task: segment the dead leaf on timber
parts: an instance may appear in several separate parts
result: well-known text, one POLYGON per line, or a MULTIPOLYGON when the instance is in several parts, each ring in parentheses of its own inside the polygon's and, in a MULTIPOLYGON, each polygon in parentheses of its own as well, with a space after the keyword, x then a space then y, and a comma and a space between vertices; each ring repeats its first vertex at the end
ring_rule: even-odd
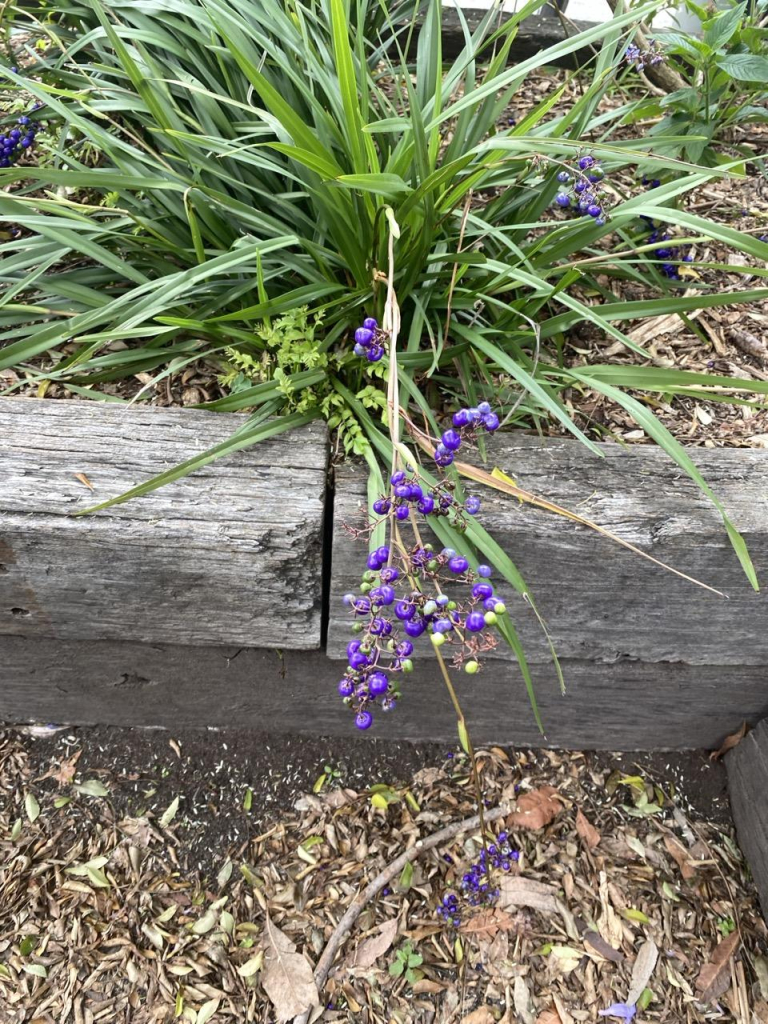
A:
POLYGON ((709 760, 717 760, 721 758, 730 750, 739 744, 746 734, 747 730, 747 724, 745 720, 739 729, 735 732, 727 736, 718 750, 709 754, 709 760))
POLYGON ((702 968, 696 982, 696 988, 699 998, 703 1002, 710 1002, 720 997, 729 988, 731 983, 730 960, 737 951, 740 941, 740 934, 736 931, 722 940, 715 948, 709 959, 702 968))
POLYGON ((590 850, 595 848, 599 843, 601 838, 600 834, 595 826, 591 824, 579 808, 576 817, 576 830, 578 834, 584 841, 587 846, 590 850))
POLYGON ((507 820, 509 825, 535 830, 543 828, 553 820, 562 809, 561 799, 553 786, 545 785, 522 795, 517 801, 516 809, 507 820))
POLYGON ((276 1019, 282 1023, 302 1013, 320 1001, 311 966, 305 958, 296 952, 296 946, 272 921, 268 914, 266 918, 264 966, 261 978, 262 985, 275 1009, 276 1019))

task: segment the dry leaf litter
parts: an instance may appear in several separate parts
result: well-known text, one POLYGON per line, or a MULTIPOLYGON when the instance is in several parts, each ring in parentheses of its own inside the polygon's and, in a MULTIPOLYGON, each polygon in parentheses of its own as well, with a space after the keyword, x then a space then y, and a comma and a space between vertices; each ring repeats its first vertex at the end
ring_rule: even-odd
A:
POLYGON ((501 882, 496 906, 465 911, 460 928, 448 930, 434 916, 437 900, 454 889, 481 847, 477 828, 417 857, 363 909, 341 947, 326 984, 318 990, 312 972, 340 918, 364 888, 394 859, 441 829, 475 814, 466 759, 458 753, 415 772, 406 786, 348 787, 328 773, 318 791, 298 797, 293 810, 234 850, 222 846, 208 876, 189 869, 183 841, 186 795, 139 816, 123 814, 121 778, 83 770, 78 744, 52 748, 44 772, 30 740, 10 730, 0 737, 0 1024, 91 1024, 95 1022, 267 1022, 300 1019, 404 1024, 411 1022, 570 1024, 620 1018, 599 1016, 607 1008, 637 1003, 636 1021, 768 1023, 768 967, 766 931, 743 860, 727 825, 698 816, 670 778, 635 768, 631 758, 576 753, 481 751, 479 755, 488 811, 506 802, 513 808, 503 821, 521 857, 501 882))

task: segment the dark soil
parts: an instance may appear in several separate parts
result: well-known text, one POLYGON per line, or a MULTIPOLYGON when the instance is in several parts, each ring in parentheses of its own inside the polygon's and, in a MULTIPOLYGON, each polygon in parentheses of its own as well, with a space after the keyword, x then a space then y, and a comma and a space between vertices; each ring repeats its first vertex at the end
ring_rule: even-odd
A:
MULTIPOLYGON (((124 816, 159 818, 177 796, 180 800, 174 824, 179 843, 177 854, 183 867, 206 874, 218 870, 226 853, 236 853, 273 824, 293 815, 293 805, 299 796, 311 790, 327 765, 340 774, 324 784, 362 791, 379 782, 392 786, 409 784, 415 772, 426 766, 442 766, 455 755, 443 745, 400 743, 371 739, 306 738, 235 730, 198 730, 126 729, 102 726, 71 728, 43 737, 26 736, 23 741, 30 755, 33 777, 38 779, 51 769, 51 762, 64 762, 79 751, 74 782, 96 779, 108 789, 115 821, 124 816), (250 809, 244 809, 250 789, 250 809)), ((630 754, 586 753, 585 775, 591 771, 645 776, 662 787, 685 812, 726 827, 731 824, 723 765, 710 761, 705 751, 630 754)), ((59 794, 62 790, 53 778, 37 782, 37 792, 59 794)), ((526 755, 529 766, 548 762, 548 752, 540 751, 526 755)))

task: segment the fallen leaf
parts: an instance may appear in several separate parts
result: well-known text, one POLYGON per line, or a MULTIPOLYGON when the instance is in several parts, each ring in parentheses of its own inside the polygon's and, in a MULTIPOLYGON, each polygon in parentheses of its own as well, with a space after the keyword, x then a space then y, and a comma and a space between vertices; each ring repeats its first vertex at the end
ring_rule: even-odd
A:
POLYGON ((75 752, 70 758, 62 762, 58 771, 53 773, 51 777, 61 785, 68 785, 72 780, 76 772, 76 764, 82 753, 82 749, 75 752))
POLYGON ((643 943, 638 952, 632 971, 630 981, 630 987, 626 1002, 631 1005, 636 1004, 651 978, 658 959, 658 949, 654 941, 649 939, 643 943))
POLYGON ((490 910, 483 911, 475 914, 464 922, 459 929, 462 934, 493 939, 498 932, 509 929, 515 925, 515 919, 502 909, 495 908, 490 910))
POLYGON ((670 836, 664 835, 664 841, 665 847, 677 864, 680 869, 683 879, 688 880, 696 876, 696 870, 690 862, 687 851, 677 840, 670 836))
POLYGON ((505 910, 514 907, 523 906, 546 913, 558 913, 558 901, 555 894, 557 890, 552 886, 527 878, 515 876, 507 876, 500 881, 499 908, 505 910))
POLYGON ((206 1024, 214 1015, 218 1011, 221 999, 215 998, 205 1002, 197 1012, 196 1024, 206 1024))
POLYGON ((76 473, 72 475, 74 475, 77 480, 85 485, 85 486, 92 491, 96 490, 93 485, 88 478, 84 473, 76 473))
POLYGON ((76 791, 81 794, 96 797, 104 797, 108 795, 108 789, 102 783, 97 780, 88 780, 75 786, 76 791))
POLYGON ((397 934, 398 926, 398 919, 394 918, 385 922, 376 934, 362 942, 342 966, 342 970, 355 968, 366 969, 371 967, 379 957, 386 953, 394 941, 397 934))
POLYGON ((162 828, 167 828, 174 819, 179 807, 179 796, 176 796, 169 806, 166 809, 160 818, 159 823, 162 828))
POLYGON ((496 1024, 494 1016, 487 1007, 480 1007, 460 1019, 460 1024, 496 1024))
POLYGON ((515 1011, 524 1024, 534 1024, 534 1016, 532 1011, 531 996, 528 986, 525 979, 519 975, 515 978, 513 990, 513 1002, 515 1011))
POLYGON ((534 830, 541 829, 551 822, 562 809, 561 799, 553 786, 545 785, 522 795, 517 801, 516 809, 507 819, 508 825, 534 830))
POLYGON ((709 759, 714 761, 721 758, 730 750, 739 744, 746 734, 747 728, 747 724, 745 720, 739 729, 735 732, 727 736, 719 749, 709 754, 709 759))
POLYGON ((416 982, 412 987, 412 991, 415 995, 422 994, 438 994, 444 991, 446 986, 430 979, 423 978, 416 982))
POLYGON ((555 1008, 551 1008, 543 1011, 536 1019, 536 1024, 562 1024, 560 1016, 555 1008))
POLYGON ((589 821, 584 815, 580 808, 578 808, 576 818, 576 830, 578 834, 584 841, 589 849, 593 849, 599 844, 601 837, 597 829, 589 821))
POLYGON ((25 799, 25 808, 28 819, 30 823, 34 823, 39 816, 40 812, 40 807, 38 802, 34 795, 31 792, 26 794, 25 799))
POLYGON ((740 935, 736 930, 716 946, 709 959, 702 968, 696 982, 696 988, 699 999, 703 1002, 710 1002, 717 999, 729 988, 731 983, 730 960, 737 951, 740 941, 740 935))
POLYGON ((261 981, 262 985, 274 1007, 278 1022, 287 1021, 319 1003, 319 994, 314 980, 312 968, 304 957, 296 952, 296 946, 272 921, 268 913, 266 917, 264 964, 261 981))
POLYGON ((621 963, 624 959, 623 954, 607 942, 595 931, 589 929, 584 932, 582 937, 585 943, 601 956, 606 959, 616 963, 621 963))

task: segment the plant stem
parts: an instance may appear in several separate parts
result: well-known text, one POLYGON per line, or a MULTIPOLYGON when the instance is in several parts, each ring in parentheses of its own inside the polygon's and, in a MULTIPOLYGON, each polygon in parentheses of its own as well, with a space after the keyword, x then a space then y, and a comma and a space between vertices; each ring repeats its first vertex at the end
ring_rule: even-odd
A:
POLYGON ((450 678, 450 674, 442 654, 438 648, 434 648, 437 661, 456 714, 458 723, 464 729, 460 729, 461 737, 466 739, 466 751, 471 761, 471 773, 474 787, 480 825, 483 848, 487 850, 487 845, 483 798, 477 759, 465 718, 454 687, 450 678))

